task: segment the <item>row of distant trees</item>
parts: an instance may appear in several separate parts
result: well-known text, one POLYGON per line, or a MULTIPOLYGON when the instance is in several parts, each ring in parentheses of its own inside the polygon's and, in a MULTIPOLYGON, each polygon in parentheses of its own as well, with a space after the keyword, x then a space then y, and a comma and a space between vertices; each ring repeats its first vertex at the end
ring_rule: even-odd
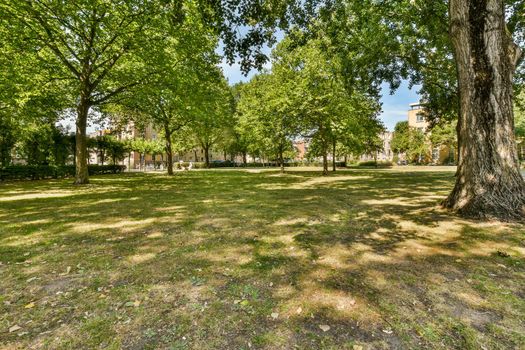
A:
MULTIPOLYGON (((408 162, 413 163, 427 163, 431 158, 431 149, 438 147, 446 147, 449 151, 449 159, 446 161, 451 164, 457 162, 457 157, 456 153, 458 148, 457 137, 457 121, 443 121, 432 126, 428 133, 426 134, 418 128, 410 127, 407 121, 397 122, 395 127, 391 144, 392 151, 399 157, 400 154, 404 154, 408 162)), ((516 105, 514 110, 515 120, 515 133, 518 144, 522 149, 525 140, 525 108, 521 105, 516 105)), ((522 151, 519 155, 523 161, 524 155, 522 151)))
POLYGON ((164 133, 166 153, 172 154, 171 139, 189 120, 200 119, 205 129, 227 105, 223 97, 216 49, 222 41, 221 51, 230 62, 240 55, 242 68, 261 67, 266 61, 261 51, 265 44, 273 44, 278 27, 291 35, 290 49, 297 53, 282 61, 283 74, 278 73, 291 95, 276 94, 273 105, 264 112, 267 117, 286 111, 284 120, 303 120, 301 133, 308 136, 325 157, 329 145, 349 145, 351 141, 332 137, 348 126, 362 123, 342 123, 336 118, 327 123, 325 115, 343 115, 327 99, 339 100, 342 85, 350 96, 377 99, 385 81, 393 91, 407 78, 411 85, 420 85, 422 95, 428 103, 430 117, 458 121, 459 168, 454 188, 444 205, 470 217, 522 218, 525 199, 525 182, 520 172, 515 139, 512 108, 515 94, 523 84, 525 63, 523 59, 524 33, 522 0, 378 1, 305 1, 287 0, 262 6, 260 1, 166 1, 148 0, 96 1, 33 1, 5 0, 0 3, 0 67, 0 111, 0 118, 16 115, 16 119, 40 120, 57 111, 72 110, 75 118, 76 138, 76 184, 88 184, 86 127, 91 112, 117 105, 128 113, 144 115, 155 120, 164 133), (322 54, 318 63, 306 65, 312 40, 322 54), (288 106, 295 106, 294 113, 290 116, 288 106))
MULTIPOLYGON (((0 128, 0 166, 5 167, 17 162, 29 165, 52 165, 61 166, 75 163, 75 154, 76 140, 75 135, 64 128, 53 124, 38 125, 26 125, 22 128, 0 128)), ((102 135, 87 139, 87 147, 90 153, 95 153, 102 166, 106 163, 115 164, 123 160, 134 151, 143 155, 147 154, 156 155, 164 153, 164 145, 157 140, 145 140, 141 139, 129 140, 121 140, 113 135, 102 135)))
POLYGON ((394 130, 391 144, 391 148, 398 160, 401 153, 404 154, 405 158, 409 163, 422 164, 428 163, 432 160, 432 156, 431 152, 433 148, 437 148, 446 147, 449 151, 449 155, 446 163, 451 164, 455 163, 457 159, 454 152, 457 152, 457 146, 456 123, 450 122, 435 125, 432 129, 429 134, 425 134, 422 130, 409 126, 407 121, 397 122, 394 130))

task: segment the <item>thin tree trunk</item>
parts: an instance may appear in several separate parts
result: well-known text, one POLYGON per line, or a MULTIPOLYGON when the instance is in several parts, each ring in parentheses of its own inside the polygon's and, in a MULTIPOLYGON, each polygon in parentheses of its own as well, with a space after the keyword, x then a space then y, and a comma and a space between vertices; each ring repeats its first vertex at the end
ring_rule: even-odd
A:
POLYGON ((204 145, 204 150, 205 162, 205 166, 206 168, 210 168, 209 150, 209 145, 204 145))
POLYGON ((76 138, 75 161, 75 182, 73 183, 80 185, 89 183, 87 152, 87 141, 86 136, 87 120, 90 106, 89 105, 88 100, 85 94, 83 94, 77 107, 76 131, 75 140, 76 138))
POLYGON ((505 24, 503 0, 450 0, 449 7, 451 21, 450 32, 453 43, 459 84, 460 108, 458 123, 458 138, 459 156, 455 187, 444 203, 445 207, 453 209, 463 216, 482 219, 495 218, 506 220, 523 220, 525 216, 525 183, 520 173, 514 133, 514 121, 512 104, 513 98, 512 84, 515 68, 522 54, 508 35, 505 24))
POLYGON ((323 151, 323 175, 328 175, 328 152, 326 148, 323 151))
POLYGON ((332 151, 333 161, 332 163, 333 169, 332 169, 334 173, 336 170, 336 141, 335 137, 334 137, 332 145, 332 151))
POLYGON ((245 167, 247 164, 247 156, 246 152, 242 152, 242 160, 245 167))
POLYGON ((165 131, 164 129, 165 135, 165 140, 166 142, 165 147, 167 158, 167 171, 168 175, 172 175, 174 174, 173 167, 173 153, 171 139, 172 134, 170 129, 168 128, 170 127, 165 126, 165 131))
POLYGON ((282 173, 284 173, 284 165, 283 148, 285 148, 281 145, 279 148, 279 155, 280 171, 282 173))

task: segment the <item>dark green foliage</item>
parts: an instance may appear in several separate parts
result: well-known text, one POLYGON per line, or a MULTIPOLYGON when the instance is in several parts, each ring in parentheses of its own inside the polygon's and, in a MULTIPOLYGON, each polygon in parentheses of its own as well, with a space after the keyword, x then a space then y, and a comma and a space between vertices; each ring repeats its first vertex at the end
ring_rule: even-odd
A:
POLYGON ((109 159, 113 165, 124 159, 126 155, 130 150, 130 146, 127 142, 120 140, 113 136, 109 135, 103 135, 88 139, 88 147, 96 151, 99 155, 102 160, 102 166, 104 161, 107 159, 109 159))
POLYGON ((15 145, 16 141, 16 128, 15 124, 12 119, 6 116, 2 115, 0 117, 0 166, 5 166, 11 163, 11 155, 15 145))
MULTIPOLYGON (((0 168, 0 181, 13 180, 34 180, 52 178, 60 178, 71 177, 75 175, 75 167, 71 165, 64 166, 46 165, 14 165, 16 166, 11 166, 0 168)), ((91 175, 114 174, 123 172, 126 168, 124 165, 88 165, 89 174, 91 175)))
POLYGON ((408 161, 415 163, 420 163, 425 162, 428 157, 430 145, 426 143, 426 139, 424 134, 421 130, 409 126, 407 121, 403 121, 396 124, 391 144, 392 149, 396 154, 405 153, 408 161))
POLYGON ((373 161, 364 161, 358 163, 358 166, 363 167, 392 167, 392 162, 388 161, 383 162, 373 161))
POLYGON ((45 124, 43 125, 26 125, 21 131, 18 136, 18 145, 15 149, 21 157, 30 165, 65 165, 71 155, 71 139, 64 130, 51 124, 45 124))

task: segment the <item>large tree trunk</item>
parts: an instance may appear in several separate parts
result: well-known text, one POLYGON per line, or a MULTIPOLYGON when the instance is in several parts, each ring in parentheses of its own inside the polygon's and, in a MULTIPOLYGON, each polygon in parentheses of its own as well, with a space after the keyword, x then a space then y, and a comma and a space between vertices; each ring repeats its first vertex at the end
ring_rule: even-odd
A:
POLYGON ((460 113, 458 123, 459 160, 456 182, 453 191, 444 202, 445 207, 451 208, 463 216, 482 219, 495 218, 505 220, 522 220, 525 216, 525 183, 520 173, 514 134, 514 125, 512 104, 513 98, 512 84, 514 72, 521 53, 506 32, 503 0, 450 0, 449 9, 451 21, 450 32, 454 47, 460 94, 460 113))
POLYGON ((75 138, 76 142, 75 157, 75 184, 88 184, 89 182, 88 166, 87 141, 86 136, 87 120, 90 106, 89 105, 87 97, 81 96, 80 101, 77 107, 76 132, 75 138))

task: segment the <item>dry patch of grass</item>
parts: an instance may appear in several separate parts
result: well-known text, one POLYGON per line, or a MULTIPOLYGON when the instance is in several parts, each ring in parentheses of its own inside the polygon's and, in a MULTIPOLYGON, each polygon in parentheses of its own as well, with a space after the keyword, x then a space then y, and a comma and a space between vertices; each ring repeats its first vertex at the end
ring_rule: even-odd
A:
POLYGON ((71 349, 293 349, 504 349, 525 347, 525 227, 498 223, 478 223, 457 218, 437 206, 452 186, 453 172, 446 169, 401 169, 385 170, 347 170, 322 178, 315 172, 294 169, 290 174, 276 176, 276 171, 194 171, 171 177, 158 174, 129 174, 94 178, 90 187, 74 188, 68 180, 9 183, 0 186, 0 226, 0 348, 71 349))

